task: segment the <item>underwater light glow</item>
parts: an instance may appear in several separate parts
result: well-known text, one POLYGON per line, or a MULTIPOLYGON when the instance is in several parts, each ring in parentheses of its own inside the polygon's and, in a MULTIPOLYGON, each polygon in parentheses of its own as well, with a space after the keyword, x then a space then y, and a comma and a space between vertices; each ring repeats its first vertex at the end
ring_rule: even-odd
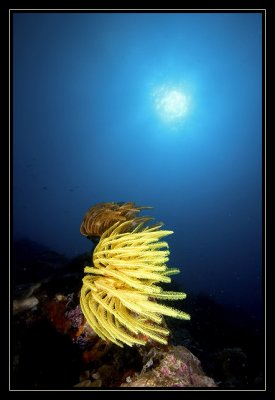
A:
POLYGON ((188 98, 180 88, 178 88, 167 86, 162 86, 154 92, 154 99, 155 107, 158 113, 163 120, 168 122, 173 121, 178 121, 182 119, 187 114, 188 108, 188 98))

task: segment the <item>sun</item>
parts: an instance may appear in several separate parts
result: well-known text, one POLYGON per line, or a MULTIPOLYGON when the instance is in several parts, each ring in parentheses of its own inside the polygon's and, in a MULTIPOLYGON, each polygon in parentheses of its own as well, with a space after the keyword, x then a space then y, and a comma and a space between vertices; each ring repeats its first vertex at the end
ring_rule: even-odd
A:
POLYGON ((166 86, 162 86, 154 92, 154 103, 156 110, 161 118, 165 121, 170 122, 174 122, 182 120, 186 115, 188 111, 188 96, 184 93, 182 89, 174 87, 166 86))

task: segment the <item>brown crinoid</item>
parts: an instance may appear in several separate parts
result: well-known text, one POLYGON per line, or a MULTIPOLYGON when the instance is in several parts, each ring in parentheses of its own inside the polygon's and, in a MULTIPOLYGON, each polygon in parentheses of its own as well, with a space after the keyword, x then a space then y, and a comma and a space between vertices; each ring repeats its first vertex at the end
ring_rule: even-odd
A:
POLYGON ((152 218, 147 217, 143 217, 135 218, 137 214, 143 209, 149 209, 152 207, 140 206, 136 206, 134 202, 117 203, 115 202, 108 202, 106 203, 100 203, 93 206, 87 211, 85 215, 82 223, 80 229, 81 234, 89 238, 91 237, 100 236, 109 228, 117 222, 120 221, 122 222, 130 220, 134 220, 135 224, 142 222, 146 222, 152 218))

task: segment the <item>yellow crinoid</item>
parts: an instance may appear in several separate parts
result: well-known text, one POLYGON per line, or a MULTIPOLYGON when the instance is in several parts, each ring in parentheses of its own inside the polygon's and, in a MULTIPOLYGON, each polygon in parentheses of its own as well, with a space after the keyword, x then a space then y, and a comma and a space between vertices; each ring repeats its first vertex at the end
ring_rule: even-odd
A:
POLYGON ((122 347, 124 343, 130 346, 134 344, 144 345, 149 338, 166 345, 169 331, 163 324, 163 315, 189 320, 190 316, 185 312, 160 304, 155 300, 177 300, 186 298, 186 294, 181 292, 164 291, 157 283, 167 283, 171 281, 170 275, 178 273, 178 269, 168 268, 166 264, 169 256, 168 244, 162 238, 174 232, 166 230, 161 230, 162 223, 146 226, 136 218, 122 222, 118 221, 103 233, 93 253, 93 266, 87 266, 83 271, 87 274, 83 279, 83 285, 81 291, 80 304, 87 321, 95 332, 104 340, 110 341, 122 347))

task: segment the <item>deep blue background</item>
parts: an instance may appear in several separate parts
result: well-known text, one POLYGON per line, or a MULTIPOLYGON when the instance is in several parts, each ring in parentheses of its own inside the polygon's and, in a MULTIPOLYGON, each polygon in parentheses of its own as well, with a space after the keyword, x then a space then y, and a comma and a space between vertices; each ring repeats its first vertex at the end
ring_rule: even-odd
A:
POLYGON ((203 291, 226 303, 258 313, 261 301, 262 247, 261 243, 262 187, 261 155, 262 151, 262 36, 261 15, 257 13, 185 13, 165 14, 109 13, 15 13, 13 17, 13 187, 14 211, 13 218, 15 239, 26 236, 70 257, 89 250, 92 245, 78 232, 84 213, 93 203, 114 201, 133 201, 140 205, 152 205, 151 215, 165 222, 165 227, 175 232, 167 239, 171 249, 170 266, 181 267, 181 274, 173 277, 187 293, 203 291), (164 84, 184 86, 190 99, 189 113, 179 126, 163 122, 155 110, 152 95, 155 88, 164 84))

